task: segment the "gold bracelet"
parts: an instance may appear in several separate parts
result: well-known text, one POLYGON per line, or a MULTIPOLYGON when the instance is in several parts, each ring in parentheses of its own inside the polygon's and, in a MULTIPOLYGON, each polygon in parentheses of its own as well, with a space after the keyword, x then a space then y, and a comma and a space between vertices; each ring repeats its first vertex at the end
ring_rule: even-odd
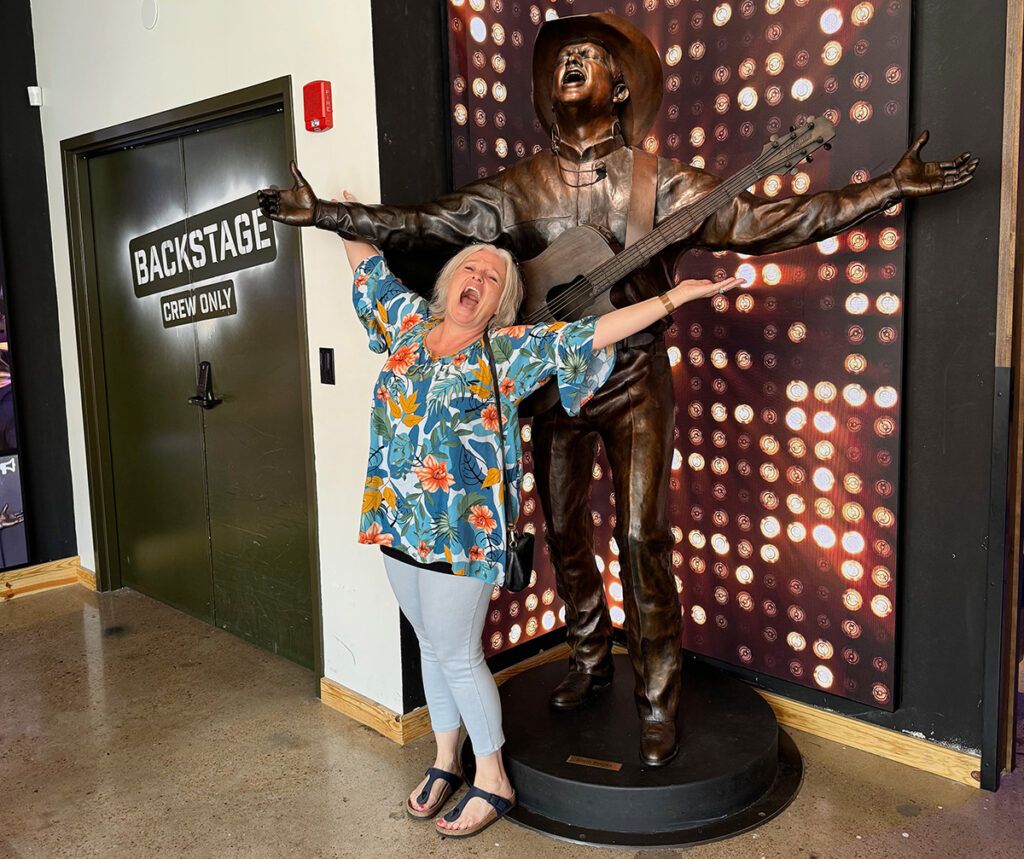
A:
POLYGON ((672 301, 668 298, 667 293, 661 293, 659 297, 666 309, 668 315, 670 315, 674 312, 676 308, 672 301))

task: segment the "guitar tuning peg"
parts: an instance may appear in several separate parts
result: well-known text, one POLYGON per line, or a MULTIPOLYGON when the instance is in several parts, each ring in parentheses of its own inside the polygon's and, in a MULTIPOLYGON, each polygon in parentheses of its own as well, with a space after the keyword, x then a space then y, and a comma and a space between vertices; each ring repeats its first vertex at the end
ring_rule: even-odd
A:
POLYGON ((807 155, 805 159, 807 163, 811 163, 813 162, 813 158, 811 155, 807 155))
POLYGON ((789 129, 790 133, 792 133, 796 131, 796 127, 791 125, 789 129))
POLYGON ((832 145, 831 142, 826 142, 823 147, 826 151, 830 151, 832 149, 832 145))

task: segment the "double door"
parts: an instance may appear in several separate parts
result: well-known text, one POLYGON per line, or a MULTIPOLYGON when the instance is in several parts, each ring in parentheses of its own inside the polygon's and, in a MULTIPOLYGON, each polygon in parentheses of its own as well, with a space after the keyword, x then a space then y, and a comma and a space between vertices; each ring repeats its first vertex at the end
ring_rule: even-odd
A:
POLYGON ((285 122, 280 110, 269 109, 260 115, 89 157, 88 173, 117 537, 122 583, 309 667, 314 659, 313 578, 307 464, 309 460, 304 377, 306 353, 297 231, 265 220, 256 208, 255 189, 289 182, 285 122))

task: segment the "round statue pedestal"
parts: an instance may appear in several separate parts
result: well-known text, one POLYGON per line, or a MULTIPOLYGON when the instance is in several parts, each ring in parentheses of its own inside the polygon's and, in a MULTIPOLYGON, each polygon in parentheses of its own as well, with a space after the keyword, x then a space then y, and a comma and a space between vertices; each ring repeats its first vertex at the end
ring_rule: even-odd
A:
MULTIPOLYGON (((793 742, 780 730, 771 708, 746 684, 708 668, 688 665, 684 671, 679 721, 680 754, 666 767, 647 767, 639 758, 640 724, 633 699, 633 673, 627 656, 615 656, 615 682, 581 710, 559 712, 548 707, 548 695, 566 673, 565 661, 538 666, 515 677, 501 687, 507 768, 519 801, 509 818, 527 827, 573 842, 622 846, 680 846, 724 838, 754 828, 780 813, 798 792, 803 763, 793 742)), ((472 750, 468 740, 462 750, 467 774, 472 775, 472 750)))

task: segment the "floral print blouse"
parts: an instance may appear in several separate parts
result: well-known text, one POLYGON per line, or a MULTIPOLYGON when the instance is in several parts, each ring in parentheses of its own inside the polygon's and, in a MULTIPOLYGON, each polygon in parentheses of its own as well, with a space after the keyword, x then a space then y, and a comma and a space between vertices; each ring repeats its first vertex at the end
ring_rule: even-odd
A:
MULTIPOLYGON (((500 584, 503 580, 505 527, 500 456, 501 443, 490 368, 482 338, 451 356, 434 356, 424 342, 426 334, 441 321, 431 316, 427 301, 405 287, 390 271, 380 255, 363 260, 354 272, 353 301, 373 351, 390 353, 376 381, 372 400, 369 457, 363 497, 359 542, 391 547, 422 563, 449 563, 454 573, 500 584)), ((594 352, 592 345, 597 317, 588 317, 577 322, 514 326, 492 331, 490 339, 497 369, 507 447, 504 465, 512 494, 512 513, 518 516, 521 475, 521 450, 516 407, 520 401, 554 375, 567 413, 575 414, 607 379, 614 365, 614 347, 594 352)))

